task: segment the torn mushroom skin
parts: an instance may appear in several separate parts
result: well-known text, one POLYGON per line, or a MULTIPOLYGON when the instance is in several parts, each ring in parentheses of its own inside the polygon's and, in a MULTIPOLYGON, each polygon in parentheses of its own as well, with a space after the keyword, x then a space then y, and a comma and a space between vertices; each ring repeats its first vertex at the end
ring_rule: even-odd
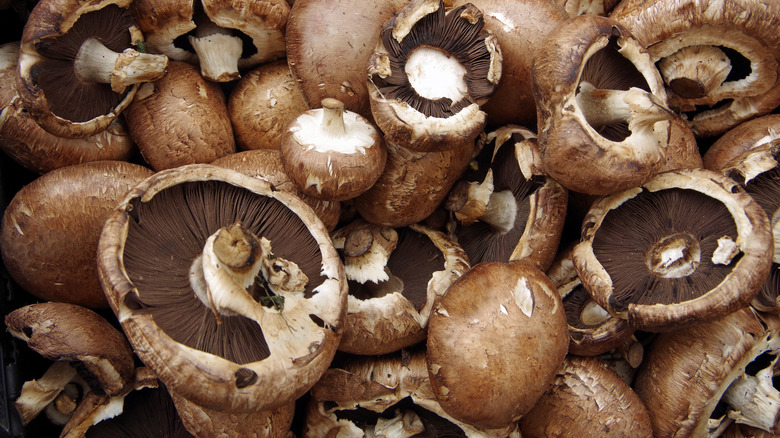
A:
POLYGON ((149 50, 167 55, 173 60, 199 65, 201 74, 208 80, 216 82, 227 82, 239 79, 241 73, 268 62, 283 58, 285 54, 285 28, 291 7, 283 0, 261 0, 257 1, 235 0, 203 0, 183 1, 161 0, 140 0, 133 2, 138 19, 138 25, 147 37, 149 50))
POLYGON ((717 172, 701 169, 686 169, 659 174, 641 186, 605 197, 595 202, 583 221, 581 242, 575 246, 573 257, 580 279, 595 301, 612 315, 625 319, 635 328, 651 331, 665 331, 693 323, 721 317, 749 304, 757 294, 770 270, 773 252, 772 232, 767 216, 757 202, 733 180, 717 172))
POLYGON ((144 39, 137 26, 128 0, 109 0, 86 4, 71 0, 48 0, 38 2, 28 18, 22 35, 18 67, 17 88, 24 106, 41 127, 55 135, 66 137, 79 137, 92 135, 105 129, 131 102, 139 84, 160 79, 167 68, 168 58, 163 55, 145 53, 142 46, 144 39))
POLYGON ((676 116, 666 107, 666 96, 662 80, 648 53, 626 28, 611 19, 595 15, 573 16, 547 35, 545 50, 538 53, 533 62, 532 76, 537 107, 538 143, 545 170, 550 176, 569 189, 585 194, 602 195, 637 186, 659 171, 664 162, 670 135, 670 120, 676 116))
POLYGON ((719 436, 732 423, 742 423, 777 434, 780 415, 780 393, 772 381, 777 372, 777 363, 780 352, 779 323, 777 314, 761 314, 750 308, 741 309, 721 318, 693 325, 686 329, 659 334, 638 372, 634 385, 635 390, 648 409, 655 433, 661 436, 719 436))
POLYGON ((461 247, 443 233, 420 224, 415 224, 397 229, 370 224, 359 218, 334 232, 332 238, 335 246, 342 254, 350 290, 343 337, 338 350, 358 354, 385 354, 425 341, 430 314, 435 302, 444 295, 449 286, 469 268, 468 260, 461 247))
POLYGON ((242 412, 275 409, 302 396, 329 366, 341 337, 347 297, 345 270, 322 222, 316 216, 313 210, 292 194, 274 188, 270 183, 220 166, 192 164, 158 172, 134 188, 117 207, 104 228, 99 247, 99 271, 110 305, 142 361, 156 372, 170 390, 207 409, 242 412))
POLYGON ((501 77, 501 53, 497 39, 488 31, 483 29, 484 20, 480 11, 471 4, 447 10, 441 0, 415 0, 409 3, 384 25, 376 48, 369 58, 368 71, 368 87, 372 114, 377 125, 389 142, 414 151, 426 152, 456 149, 464 144, 473 143, 486 124, 486 115, 480 108, 495 91, 501 77))

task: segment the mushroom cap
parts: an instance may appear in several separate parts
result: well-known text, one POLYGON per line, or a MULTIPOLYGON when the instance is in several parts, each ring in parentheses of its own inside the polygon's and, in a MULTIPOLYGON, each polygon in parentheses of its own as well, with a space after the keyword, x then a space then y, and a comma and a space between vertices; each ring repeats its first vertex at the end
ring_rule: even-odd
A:
POLYGON ((0 236, 0 247, 5 267, 13 279, 27 292, 42 300, 68 302, 89 307, 107 307, 106 298, 101 287, 97 270, 97 247, 103 224, 126 193, 153 172, 146 167, 122 161, 95 161, 55 169, 40 176, 19 190, 5 209, 0 236))
POLYGON ((276 189, 288 191, 299 197, 312 208, 328 230, 332 230, 337 226, 341 211, 341 203, 337 201, 328 201, 315 198, 305 195, 285 172, 281 160, 281 152, 276 149, 256 149, 229 154, 215 160, 211 164, 236 170, 253 177, 265 180, 272 184, 276 189))
MULTIPOLYGON (((669 120, 674 116, 665 106, 666 96, 661 78, 648 53, 625 27, 608 18, 594 15, 583 15, 570 18, 548 34, 545 43, 546 50, 540 51, 533 61, 532 75, 537 108, 538 142, 546 173, 571 190, 587 194, 602 195, 637 186, 657 172, 663 163, 668 142, 669 120), (601 93, 618 94, 625 104, 646 111, 621 115, 621 121, 607 123, 603 126, 588 121, 600 111, 585 108, 584 103, 600 103, 601 93), (592 95, 584 94, 585 81, 594 86, 592 95)), ((613 109, 615 104, 603 103, 601 108, 613 109)))
POLYGON ((135 370, 133 352, 125 336, 104 318, 92 310, 75 304, 52 302, 43 302, 26 305, 7 314, 4 319, 8 331, 15 337, 25 341, 30 348, 49 360, 70 362, 79 372, 94 391, 110 395, 119 394, 132 381, 135 370))
POLYGON ((106 223, 99 244, 99 272, 110 305, 141 360, 154 370, 170 390, 205 408, 241 412, 276 409, 303 395, 328 367, 340 341, 347 296, 347 285, 343 266, 323 224, 303 201, 288 192, 274 189, 270 183, 220 166, 193 164, 159 172, 140 184, 126 196, 106 223), (207 238, 220 229, 238 221, 250 232, 266 238, 273 245, 273 255, 297 265, 309 280, 301 292, 274 291, 283 300, 281 305, 264 306, 261 301, 247 302, 240 310, 250 314, 223 315, 218 320, 214 308, 207 305, 196 294, 203 287, 194 271, 207 238))
POLYGON ((780 114, 768 114, 742 123, 730 129, 713 142, 703 155, 704 168, 718 171, 722 170, 732 161, 739 156, 753 149, 769 143, 776 142, 778 138, 777 132, 780 128, 780 114))
POLYGON ((544 40, 547 34, 570 17, 565 10, 552 0, 517 0, 509 2, 497 0, 458 0, 453 2, 453 6, 459 6, 468 2, 476 6, 483 14, 486 29, 496 36, 500 45, 502 54, 502 75, 501 80, 494 94, 481 108, 487 115, 487 125, 495 127, 511 124, 519 124, 525 126, 536 126, 536 104, 534 99, 531 75, 531 66, 533 58, 539 50, 544 50, 544 40))
POLYGON ((71 44, 63 47, 64 37, 73 28, 85 38, 97 34, 110 49, 119 53, 143 41, 143 37, 135 26, 134 18, 128 9, 131 2, 127 0, 104 0, 86 3, 73 0, 46 0, 37 2, 27 19, 20 42, 19 73, 17 80, 17 90, 24 106, 43 129, 56 135, 66 137, 79 137, 91 135, 103 130, 131 103, 137 89, 136 85, 129 86, 121 93, 114 93, 109 84, 87 84, 83 87, 74 74, 64 76, 72 76, 67 83, 62 83, 55 66, 72 68, 72 59, 80 48, 71 44), (105 8, 117 17, 110 21, 95 19, 105 8), (82 94, 59 96, 59 89, 73 94, 77 90, 82 94), (126 33, 110 38, 110 33, 124 29, 126 33), (88 29, 94 25, 100 25, 99 31, 88 29), (78 100, 81 104, 73 105, 73 100, 78 100), (102 96, 95 100, 93 94, 102 96))
POLYGON ((245 74, 237 81, 228 98, 228 110, 238 147, 243 150, 264 149, 279 149, 283 133, 295 117, 309 109, 300 86, 295 80, 285 59, 261 65, 245 74))
MULTIPOLYGON (((780 6, 775 2, 764 3, 742 0, 728 0, 716 3, 687 0, 661 0, 643 1, 632 0, 622 2, 613 9, 610 16, 628 28, 648 51, 656 63, 692 47, 717 47, 731 60, 731 71, 727 78, 701 97, 686 98, 674 93, 673 87, 669 87, 670 107, 687 114, 688 122, 697 137, 712 137, 723 133, 742 122, 770 112, 780 104, 780 76, 777 71, 780 60, 780 37, 776 31, 780 18, 780 6)), ((692 63, 690 68, 696 69, 696 64, 692 63)))
POLYGON ((453 283, 435 307, 429 320, 427 344, 427 365, 435 397, 448 414, 461 421, 485 428, 505 428, 527 413, 550 386, 567 353, 568 343, 568 327, 560 296, 544 273, 527 262, 513 261, 508 263, 486 262, 475 265, 453 283))
POLYGON ((677 330, 659 334, 653 342, 653 347, 645 357, 634 382, 634 389, 648 410, 655 434, 659 436, 701 436, 714 429, 724 413, 713 414, 730 384, 744 374, 749 364, 765 353, 776 355, 780 344, 778 319, 776 315, 760 314, 749 308, 738 310, 721 318, 692 325, 684 330, 677 330))
POLYGON ((104 130, 91 136, 76 139, 56 136, 41 128, 24 107, 16 89, 18 73, 17 65, 20 45, 18 40, 0 45, 0 107, 4 112, 0 129, 0 150, 24 167, 40 174, 57 168, 89 161, 108 160, 128 161, 136 149, 126 130, 123 119, 116 119, 104 130))
POLYGON ((614 371, 598 358, 589 357, 568 356, 555 378, 554 384, 538 401, 533 408, 519 422, 523 437, 578 436, 612 436, 653 437, 653 430, 647 409, 632 388, 614 371))
POLYGON ((130 134, 147 163, 157 171, 193 163, 208 163, 218 158, 237 151, 224 93, 218 84, 205 80, 196 67, 182 61, 171 61, 165 76, 156 82, 143 84, 133 101, 124 114, 130 134))
POLYGON ((583 221, 582 240, 574 249, 574 262, 583 284, 596 302, 611 314, 627 320, 635 328, 652 331, 666 330, 697 322, 721 317, 747 305, 756 296, 771 267, 773 250, 772 232, 765 213, 752 197, 743 191, 735 181, 719 173, 702 169, 686 169, 659 174, 639 187, 604 197, 594 203, 583 221))

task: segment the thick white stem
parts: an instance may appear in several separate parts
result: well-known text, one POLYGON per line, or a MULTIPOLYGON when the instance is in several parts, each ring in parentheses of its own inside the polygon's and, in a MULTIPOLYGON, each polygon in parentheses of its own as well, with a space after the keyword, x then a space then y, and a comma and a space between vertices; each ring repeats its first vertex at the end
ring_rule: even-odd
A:
POLYGON ((110 84, 114 92, 121 93, 130 85, 158 80, 164 76, 168 63, 167 56, 154 54, 142 53, 130 48, 120 53, 115 52, 108 48, 95 38, 89 38, 83 42, 74 61, 74 67, 76 75, 81 81, 89 83, 101 83, 110 84))
POLYGON ((728 416, 737 422, 775 433, 779 433, 778 422, 780 415, 780 392, 772 385, 773 367, 770 366, 759 371, 755 376, 744 375, 729 386, 722 399, 731 407, 728 416))
POLYGON ((576 97, 577 102, 588 123, 596 129, 609 125, 621 122, 628 122, 630 126, 651 127, 654 123, 670 119, 674 115, 655 95, 638 88, 631 88, 627 90, 598 89, 588 82, 582 82, 576 97))
POLYGON ((228 82, 239 78, 238 63, 243 51, 243 43, 240 38, 231 35, 231 31, 220 27, 206 19, 196 27, 196 36, 190 36, 189 40, 198 57, 202 75, 209 80, 217 82, 228 82))
POLYGON ((506 233, 514 228, 517 212, 517 202, 512 191, 507 189, 499 192, 495 192, 491 193, 486 208, 485 212, 480 218, 480 220, 489 224, 501 233, 506 233))
POLYGON ((321 101, 323 112, 321 126, 322 132, 328 136, 337 137, 342 137, 346 135, 346 129, 344 121, 344 103, 334 98, 326 98, 321 101))

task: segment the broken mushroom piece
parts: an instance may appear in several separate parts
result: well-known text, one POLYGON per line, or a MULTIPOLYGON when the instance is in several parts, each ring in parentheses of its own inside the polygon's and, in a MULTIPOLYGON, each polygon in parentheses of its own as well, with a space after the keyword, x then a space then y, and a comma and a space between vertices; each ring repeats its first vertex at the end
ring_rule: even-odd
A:
POLYGON ((625 27, 608 18, 595 15, 580 15, 569 19, 548 34, 544 50, 539 51, 533 62, 532 75, 537 106, 538 143, 546 173, 569 189, 585 194, 602 195, 637 186, 658 172, 664 161, 670 134, 670 120, 676 117, 666 106, 666 96, 661 78, 646 51, 625 27))
POLYGON ((316 438, 328 436, 359 437, 370 436, 415 437, 419 436, 450 437, 520 438, 516 423, 504 428, 492 430, 479 428, 456 420, 444 412, 434 397, 427 372, 424 348, 416 348, 379 356, 363 356, 345 355, 334 363, 311 390, 311 397, 307 403, 303 438, 316 438))
POLYGON ((354 112, 345 110, 343 102, 332 98, 326 98, 321 102, 322 108, 309 110, 297 116, 287 127, 281 139, 280 146, 282 164, 290 179, 308 196, 329 201, 343 201, 354 198, 371 188, 383 172, 387 158, 387 151, 381 134, 375 126, 367 119, 354 112))
POLYGON ((45 130, 62 137, 81 137, 95 134, 105 129, 131 103, 137 88, 137 84, 157 80, 164 74, 169 60, 163 55, 143 53, 143 36, 136 26, 135 19, 129 8, 130 0, 105 0, 85 4, 74 0, 44 0, 38 2, 28 17, 21 39, 17 88, 24 106, 30 114, 45 130))
POLYGON ((552 386, 555 375, 562 364, 568 349, 568 327, 561 299, 548 277, 540 270, 527 262, 516 260, 508 263, 486 262, 475 265, 455 281, 435 306, 429 320, 427 343, 427 366, 435 397, 447 413, 460 421, 488 429, 503 428, 515 422, 529 411, 546 390, 552 386))
MULTIPOLYGON (((710 145, 703 156, 704 168, 720 171, 740 156, 754 149, 777 142, 780 137, 780 114, 770 114, 741 123, 722 135, 710 145)), ((768 166, 772 168, 771 158, 767 157, 765 154, 753 156, 750 162, 744 164, 753 164, 754 169, 750 170, 746 168, 746 179, 750 179, 768 166)))
POLYGON ((291 7, 283 0, 190 0, 186 1, 164 0, 135 0, 133 3, 139 27, 147 38, 147 46, 151 52, 165 54, 173 60, 199 64, 201 74, 210 81, 226 82, 238 79, 242 71, 246 71, 268 62, 283 58, 285 54, 285 28, 291 7))
POLYGON ((495 91, 501 77, 501 52, 496 38, 488 31, 483 29, 484 20, 480 11, 471 3, 447 11, 442 0, 413 0, 384 25, 376 48, 369 58, 368 87, 372 114, 376 123, 388 141, 414 151, 425 152, 458 149, 462 144, 472 144, 486 124, 486 115, 480 108, 495 91))
POLYGON ((554 379, 554 384, 538 401, 533 408, 519 422, 522 436, 526 438, 561 437, 623 437, 650 438, 654 436, 649 414, 642 401, 633 390, 618 374, 597 358, 589 357, 568 356, 554 379))
POLYGON ((302 396, 329 366, 341 337, 347 296, 347 285, 343 266, 323 224, 303 201, 288 192, 274 189, 268 182, 219 166, 193 164, 159 172, 132 189, 107 221, 99 243, 99 270, 108 301, 142 362, 151 368, 171 391, 207 409, 242 412, 275 409, 302 396))
POLYGON ((757 294, 771 267, 773 251, 772 232, 766 215, 760 206, 733 180, 717 172, 701 169, 687 169, 659 174, 639 187, 604 197, 594 203, 583 222, 582 240, 574 249, 573 257, 580 279, 595 301, 612 315, 625 319, 635 328, 650 331, 664 331, 697 322, 721 317, 749 304, 757 294))
POLYGON ((766 4, 747 0, 725 0, 714 7, 708 2, 703 3, 692 0, 621 1, 609 16, 630 30, 647 50, 663 76, 668 91, 670 107, 683 114, 697 137, 711 137, 724 133, 741 122, 769 113, 780 104, 780 76, 777 71, 780 60, 780 38, 776 31, 780 14, 780 4, 772 2, 766 4))
POLYGON ((655 433, 659 436, 718 436, 733 422, 749 425, 777 434, 780 415, 780 393, 773 382, 773 377, 777 375, 777 363, 780 352, 780 322, 777 315, 761 314, 747 307, 718 319, 693 325, 684 330, 678 330, 659 334, 637 375, 634 387, 637 394, 648 409, 655 433))
POLYGON ((55 363, 41 379, 25 382, 18 397, 14 402, 24 424, 29 422, 57 398, 65 389, 66 385, 80 377, 86 384, 87 388, 97 393, 112 395, 120 393, 132 381, 135 368, 133 352, 124 335, 104 318, 92 310, 75 304, 51 302, 44 302, 26 305, 7 314, 4 319, 7 329, 11 335, 23 341, 34 351, 55 363))
POLYGON ((435 302, 444 295, 449 286, 469 268, 468 258, 460 247, 443 233, 419 224, 397 229, 370 224, 360 218, 332 233, 333 244, 342 254, 349 286, 349 293, 345 323, 339 350, 351 353, 376 355, 388 353, 419 343, 425 339, 429 317, 435 302))
POLYGON ((18 73, 19 42, 10 42, 0 46, 0 150, 25 168, 41 174, 57 168, 89 161, 108 160, 129 161, 136 149, 127 132, 124 122, 121 118, 117 118, 104 130, 96 134, 82 138, 70 138, 56 136, 41 128, 24 107, 16 89, 18 73))
POLYGON ((94 308, 109 307, 97 273, 97 247, 103 224, 126 193, 144 179, 153 174, 151 170, 140 165, 122 161, 95 161, 55 169, 38 177, 17 192, 6 207, 0 229, 0 248, 4 265, 8 272, 24 291, 42 300, 74 303, 94 308))
POLYGON ((488 261, 495 262, 507 262, 512 259, 525 259, 535 264, 539 269, 546 270, 554 258, 559 245, 567 211, 568 192, 564 187, 544 173, 536 143, 536 136, 529 130, 517 125, 506 125, 487 134, 487 144, 449 193, 444 205, 454 216, 452 236, 464 249, 472 264, 488 261))

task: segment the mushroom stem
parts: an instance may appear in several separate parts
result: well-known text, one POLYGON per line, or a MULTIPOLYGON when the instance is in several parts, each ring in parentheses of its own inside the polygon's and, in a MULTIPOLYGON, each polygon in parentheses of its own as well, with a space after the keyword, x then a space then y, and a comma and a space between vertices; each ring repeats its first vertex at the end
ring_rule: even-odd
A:
POLYGON ((697 99, 708 95, 725 81, 731 70, 731 62, 725 53, 716 46, 689 46, 681 49, 671 55, 660 60, 658 64, 659 71, 670 88, 679 96, 686 99, 697 99))
POLYGON ((47 370, 41 378, 25 382, 22 387, 19 397, 15 400, 15 405, 20 414, 20 417, 23 424, 27 424, 39 414, 46 409, 48 405, 55 401, 55 400, 64 389, 67 384, 77 378, 77 370, 66 361, 55 361, 47 370))
POLYGON ((207 79, 217 82, 228 82, 239 78, 238 62, 243 52, 243 43, 241 39, 232 35, 230 30, 218 26, 207 18, 205 18, 197 24, 195 36, 189 36, 189 40, 199 59, 201 74, 207 79))
POLYGON ((491 193, 486 208, 485 212, 480 218, 480 220, 490 225, 501 233, 506 233, 514 228, 517 212, 517 202, 512 191, 507 189, 499 192, 495 192, 491 193))
POLYGON ((727 415, 738 423, 744 424, 774 433, 779 433, 778 422, 780 415, 780 392, 773 387, 772 381, 774 365, 778 359, 774 360, 771 365, 757 372, 755 376, 746 374, 732 383, 724 394, 723 399, 731 408, 727 415))
POLYGON ((584 80, 579 87, 579 91, 576 96, 577 102, 587 121, 594 129, 598 130, 605 126, 622 122, 628 122, 630 127, 635 126, 641 128, 651 128, 654 123, 670 119, 674 114, 658 98, 651 93, 635 87, 625 90, 599 89, 584 80))
POLYGON ((81 81, 89 83, 101 83, 110 84, 113 92, 122 93, 129 85, 158 80, 164 76, 168 63, 168 57, 163 55, 143 53, 131 48, 126 49, 120 53, 115 52, 107 47, 96 38, 89 38, 82 43, 74 61, 74 68, 77 76, 81 81))
POLYGON ((343 117, 345 107, 342 101, 332 98, 326 98, 321 101, 321 103, 324 110, 323 112, 321 124, 322 132, 328 136, 339 137, 346 135, 346 128, 343 117))

